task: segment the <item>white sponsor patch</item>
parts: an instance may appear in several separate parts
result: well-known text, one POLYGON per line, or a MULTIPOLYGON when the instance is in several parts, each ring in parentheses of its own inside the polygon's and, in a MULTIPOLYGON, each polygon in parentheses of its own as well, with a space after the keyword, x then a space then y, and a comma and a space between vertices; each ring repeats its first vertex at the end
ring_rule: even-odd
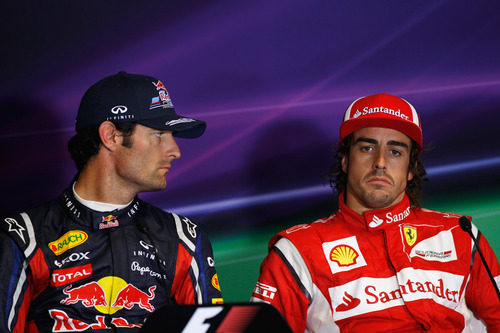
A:
POLYGON ((180 118, 178 119, 169 121, 164 124, 167 126, 172 126, 183 123, 193 122, 196 120, 189 118, 180 118))
POLYGON ((416 257, 431 261, 448 262, 452 261, 457 260, 456 251, 453 236, 450 230, 446 230, 440 232, 434 236, 428 238, 416 243, 411 250, 409 256, 410 262, 411 259, 416 257))
POLYGON ((345 238, 330 242, 326 242, 322 244, 324 254, 330 267, 332 274, 352 270, 352 269, 362 267, 367 265, 365 260, 360 250, 355 236, 345 238))
POLYGON ((334 320, 340 320, 367 313, 378 311, 397 306, 403 306, 405 302, 410 302, 415 300, 430 299, 449 308, 453 309, 459 304, 460 298, 459 291, 463 281, 463 276, 448 273, 439 271, 432 271, 418 270, 411 268, 405 268, 397 274, 398 278, 394 276, 386 278, 374 278, 364 277, 340 286, 329 288, 329 292, 334 312, 334 320))
POLYGON ((277 292, 277 288, 260 282, 257 282, 254 290, 254 294, 253 296, 258 298, 262 298, 263 300, 270 301, 274 298, 277 292))

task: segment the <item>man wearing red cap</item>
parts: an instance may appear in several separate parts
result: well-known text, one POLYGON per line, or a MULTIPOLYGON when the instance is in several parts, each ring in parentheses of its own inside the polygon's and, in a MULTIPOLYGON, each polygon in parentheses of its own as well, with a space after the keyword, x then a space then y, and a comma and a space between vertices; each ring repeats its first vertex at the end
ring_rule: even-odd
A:
MULTIPOLYGON (((421 181, 425 174, 425 169, 419 157, 423 146, 421 123, 415 108, 404 99, 386 94, 377 94, 357 99, 347 108, 340 130, 340 144, 337 153, 338 160, 331 173, 331 182, 339 194, 339 209, 335 214, 308 224, 297 225, 281 232, 270 240, 268 255, 262 264, 259 278, 252 296, 253 301, 270 303, 280 311, 295 332, 480 332, 487 328, 489 332, 500 332, 500 302, 497 298, 494 287, 476 251, 473 239, 459 227, 459 215, 426 210, 420 207, 421 181)), ((472 225, 472 233, 479 238, 479 244, 498 286, 500 279, 500 267, 493 251, 476 227, 472 225)))

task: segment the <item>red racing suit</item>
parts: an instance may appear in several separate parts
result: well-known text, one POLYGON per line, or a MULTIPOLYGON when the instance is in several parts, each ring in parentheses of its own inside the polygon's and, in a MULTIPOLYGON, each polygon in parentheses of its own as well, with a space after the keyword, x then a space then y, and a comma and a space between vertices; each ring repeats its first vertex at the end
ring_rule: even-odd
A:
POLYGON ((136 332, 153 311, 167 304, 203 304, 222 303, 222 298, 215 268, 211 245, 205 234, 201 233, 198 226, 185 217, 164 211, 136 198, 125 208, 104 213, 92 210, 77 202, 70 187, 57 199, 20 214, 0 219, 0 332, 66 332, 77 331, 136 332))
MULTIPOLYGON (((259 278, 252 296, 252 300, 270 303, 278 309, 295 332, 481 332, 486 324, 489 332, 500 332, 500 303, 470 235, 463 231, 458 224, 459 215, 437 212, 411 206, 407 196, 398 204, 387 209, 372 210, 360 215, 345 206, 343 195, 339 195, 339 211, 329 217, 307 224, 298 225, 281 232, 270 240, 270 252, 262 264, 259 278)), ((473 232, 479 239, 479 243, 498 286, 500 269, 496 256, 486 240, 473 225, 473 232)))

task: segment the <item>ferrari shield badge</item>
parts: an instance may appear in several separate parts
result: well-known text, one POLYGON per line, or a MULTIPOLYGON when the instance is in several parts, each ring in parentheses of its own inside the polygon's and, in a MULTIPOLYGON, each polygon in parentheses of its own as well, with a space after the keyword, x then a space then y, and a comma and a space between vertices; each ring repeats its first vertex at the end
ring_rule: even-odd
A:
POLYGON ((407 226, 406 225, 403 229, 404 235, 406 242, 410 247, 414 245, 417 239, 417 231, 415 227, 407 226))

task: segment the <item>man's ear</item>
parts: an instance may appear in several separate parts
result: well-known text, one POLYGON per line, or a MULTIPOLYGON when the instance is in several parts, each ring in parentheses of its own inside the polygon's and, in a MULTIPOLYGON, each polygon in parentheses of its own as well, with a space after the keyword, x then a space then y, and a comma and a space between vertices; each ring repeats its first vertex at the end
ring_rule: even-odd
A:
POLYGON ((347 170, 349 161, 348 160, 348 156, 344 154, 341 160, 342 171, 347 174, 347 170))
POLYGON ((412 170, 411 167, 408 172, 407 181, 411 181, 412 180, 414 176, 414 171, 412 171, 417 169, 417 162, 415 162, 415 166, 412 170))
POLYGON ((122 137, 121 132, 118 131, 116 127, 112 122, 108 121, 103 121, 100 125, 98 129, 99 134, 103 147, 111 151, 115 150, 116 146, 121 144, 122 137))

